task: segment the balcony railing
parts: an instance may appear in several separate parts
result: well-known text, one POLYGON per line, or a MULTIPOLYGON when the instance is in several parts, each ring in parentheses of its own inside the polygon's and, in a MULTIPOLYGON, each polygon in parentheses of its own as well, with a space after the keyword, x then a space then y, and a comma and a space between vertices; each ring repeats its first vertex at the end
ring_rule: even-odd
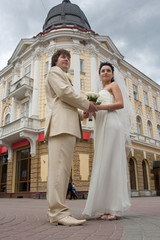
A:
POLYGON ((154 145, 159 147, 160 145, 160 140, 152 139, 154 138, 149 138, 149 137, 134 133, 134 140, 138 140, 147 144, 149 144, 154 145))
POLYGON ((13 84, 11 86, 10 92, 9 96, 11 97, 15 97, 19 100, 24 98, 26 95, 27 93, 28 95, 27 91, 32 91, 33 89, 33 79, 29 77, 25 76, 13 84))
POLYGON ((41 120, 39 119, 30 118, 26 117, 23 117, 19 119, 4 126, 0 128, 0 139, 5 138, 5 137, 13 135, 22 131, 25 129, 26 130, 33 132, 41 129, 41 120))

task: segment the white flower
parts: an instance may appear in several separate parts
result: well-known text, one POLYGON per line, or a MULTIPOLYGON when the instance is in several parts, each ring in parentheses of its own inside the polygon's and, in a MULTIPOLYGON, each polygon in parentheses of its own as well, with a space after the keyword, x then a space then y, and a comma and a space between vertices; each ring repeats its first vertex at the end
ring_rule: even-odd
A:
POLYGON ((96 102, 98 97, 99 97, 99 94, 91 91, 92 92, 86 92, 87 98, 90 102, 91 101, 96 102))

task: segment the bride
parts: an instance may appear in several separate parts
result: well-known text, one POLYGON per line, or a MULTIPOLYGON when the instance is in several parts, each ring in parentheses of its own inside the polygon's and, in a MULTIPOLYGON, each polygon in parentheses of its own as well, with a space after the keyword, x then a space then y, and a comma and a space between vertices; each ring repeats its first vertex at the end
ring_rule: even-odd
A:
MULTIPOLYGON (((100 64, 99 73, 103 88, 99 93, 100 97, 99 98, 101 104, 97 106, 98 111, 95 117, 95 133, 94 152, 94 156, 92 172, 88 196, 85 208, 82 214, 86 218, 95 218, 99 217, 104 220, 115 220, 118 216, 122 216, 123 212, 130 207, 128 176, 128 169, 126 155, 126 143, 129 139, 130 123, 128 118, 127 120, 126 109, 124 106, 129 100, 124 99, 124 96, 118 84, 114 79, 114 68, 111 63, 106 62, 100 64)), ((120 83, 124 82, 123 76, 120 83)))

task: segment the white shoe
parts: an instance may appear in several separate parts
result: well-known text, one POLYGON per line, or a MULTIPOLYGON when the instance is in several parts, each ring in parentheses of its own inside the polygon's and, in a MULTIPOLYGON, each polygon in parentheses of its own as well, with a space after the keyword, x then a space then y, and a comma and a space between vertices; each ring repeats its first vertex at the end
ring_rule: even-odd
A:
POLYGON ((87 220, 78 220, 75 218, 71 216, 67 216, 55 222, 51 222, 51 224, 56 225, 61 224, 59 225, 70 226, 76 226, 84 224, 86 221, 87 220))

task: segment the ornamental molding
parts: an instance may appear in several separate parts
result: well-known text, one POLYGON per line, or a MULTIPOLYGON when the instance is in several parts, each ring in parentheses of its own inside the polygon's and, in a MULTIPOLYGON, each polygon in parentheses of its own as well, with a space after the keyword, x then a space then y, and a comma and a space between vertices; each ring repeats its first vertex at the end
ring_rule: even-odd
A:
POLYGON ((95 46, 90 44, 91 45, 86 46, 86 48, 89 52, 92 58, 93 57, 97 57, 99 53, 99 52, 95 46))
POLYGON ((143 118, 143 115, 140 109, 138 107, 136 110, 136 117, 139 116, 142 118, 143 118))
POLYGON ((140 79, 138 79, 138 85, 142 86, 142 80, 140 79))
POLYGON ((36 155, 36 142, 38 139, 38 135, 37 133, 33 133, 22 131, 24 132, 22 132, 18 135, 22 138, 26 138, 30 143, 31 148, 30 149, 30 153, 32 157, 35 157, 36 155))
MULTIPOLYGON (((111 61, 111 62, 113 65, 114 66, 122 73, 120 67, 118 63, 117 59, 113 58, 111 61)), ((122 74, 122 75, 123 75, 124 74, 122 74)))
MULTIPOLYGON (((149 112, 147 115, 147 122, 148 120, 151 121, 151 124, 152 122, 152 116, 150 114, 149 112)), ((152 124, 152 125, 153 125, 154 124, 152 124)))
POLYGON ((57 50, 56 47, 52 46, 46 49, 45 50, 45 54, 48 54, 49 57, 52 57, 56 50, 57 50))
POLYGON ((27 89, 25 93, 25 97, 29 97, 27 98, 31 99, 32 93, 32 91, 28 89, 27 89))
POLYGON ((72 46, 73 54, 81 55, 80 54, 80 50, 81 50, 79 45, 74 45, 72 46))
POLYGON ((39 51, 40 52, 36 52, 38 51, 34 52, 33 56, 34 60, 39 61, 40 61, 41 56, 41 52, 39 51))
POLYGON ((15 73, 19 72, 21 66, 20 62, 17 62, 14 67, 13 70, 14 74, 15 73))
POLYGON ((145 90, 147 93, 149 91, 148 86, 142 85, 144 91, 145 90))
POLYGON ((152 94, 152 95, 156 96, 153 90, 152 89, 152 88, 149 84, 148 88, 148 92, 149 90, 152 94))
POLYGON ((157 96, 160 97, 160 92, 158 90, 157 92, 157 96))

